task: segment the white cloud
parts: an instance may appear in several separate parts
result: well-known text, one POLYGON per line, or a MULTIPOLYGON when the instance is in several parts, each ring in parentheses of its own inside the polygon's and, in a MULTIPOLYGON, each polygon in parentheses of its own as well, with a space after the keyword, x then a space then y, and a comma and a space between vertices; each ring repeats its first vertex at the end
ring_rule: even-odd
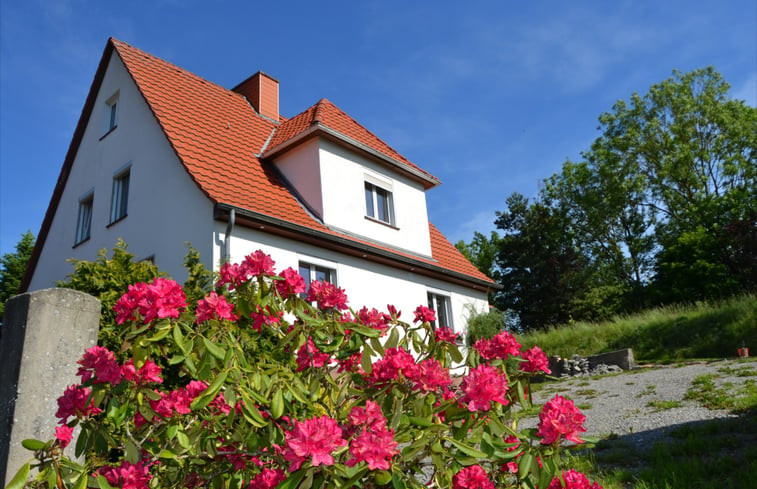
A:
POLYGON ((738 86, 732 87, 731 92, 732 99, 740 100, 745 100, 747 104, 753 107, 757 107, 757 72, 753 72, 750 76, 738 86))

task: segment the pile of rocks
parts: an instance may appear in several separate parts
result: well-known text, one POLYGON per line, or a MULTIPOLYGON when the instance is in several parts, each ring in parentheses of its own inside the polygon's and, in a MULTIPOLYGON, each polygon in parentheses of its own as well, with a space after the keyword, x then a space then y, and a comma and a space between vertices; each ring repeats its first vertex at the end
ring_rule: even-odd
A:
POLYGON ((635 367, 632 350, 627 349, 589 357, 585 357, 575 354, 569 359, 554 356, 549 359, 549 366, 553 376, 558 377, 587 376, 602 375, 619 372, 626 370, 630 370, 635 367))

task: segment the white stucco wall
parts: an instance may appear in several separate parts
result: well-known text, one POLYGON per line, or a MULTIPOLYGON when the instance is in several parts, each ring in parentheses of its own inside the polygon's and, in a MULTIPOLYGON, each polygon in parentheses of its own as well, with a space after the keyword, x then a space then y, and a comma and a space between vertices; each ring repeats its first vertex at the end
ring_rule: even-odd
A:
POLYGON ((283 175, 296 190, 299 195, 317 216, 323 218, 323 202, 320 171, 319 146, 317 139, 312 139, 279 156, 275 161, 275 165, 283 175))
POLYGON ((72 271, 72 266, 65 260, 71 257, 92 260, 101 248, 112 249, 119 237, 125 238, 130 252, 138 259, 153 257, 156 264, 177 280, 183 281, 186 276, 182 263, 186 251, 185 242, 189 240, 205 259, 212 254, 213 207, 197 187, 179 161, 146 103, 134 84, 119 57, 113 53, 68 180, 30 285, 30 290, 46 288, 63 279, 72 271), (130 164, 130 182, 127 217, 108 227, 114 174, 130 164), (94 189, 92 221, 90 239, 74 247, 80 197, 94 189), (104 118, 106 114, 106 101, 119 91, 118 126, 103 138, 104 118))
MULTIPOLYGON (((451 284, 414 273, 393 268, 292 240, 237 226, 233 230, 230 245, 232 263, 239 263, 249 254, 260 249, 272 256, 277 273, 289 266, 297 270, 300 260, 336 268, 338 285, 345 290, 349 299, 348 305, 357 311, 363 306, 374 307, 386 313, 388 304, 392 304, 402 311, 402 320, 412 322, 414 309, 420 305, 427 306, 427 293, 431 291, 449 296, 452 308, 453 328, 456 332, 463 332, 466 326, 469 305, 479 312, 488 311, 486 293, 451 284)), ((221 243, 225 234, 225 224, 218 222, 215 229, 216 243, 221 243)), ((219 261, 222 249, 220 245, 214 247, 214 264, 219 261)))
POLYGON ((319 155, 321 170, 321 184, 323 188, 323 219, 326 224, 359 235, 422 255, 431 256, 431 250, 425 193, 422 185, 331 142, 324 140, 319 140, 319 155), (395 228, 366 218, 365 191, 364 185, 367 176, 390 187, 394 204, 395 228))

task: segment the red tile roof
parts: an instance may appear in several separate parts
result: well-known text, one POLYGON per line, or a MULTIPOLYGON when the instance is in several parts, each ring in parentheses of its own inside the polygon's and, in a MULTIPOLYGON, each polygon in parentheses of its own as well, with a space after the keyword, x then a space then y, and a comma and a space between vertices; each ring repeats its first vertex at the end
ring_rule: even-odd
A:
POLYGON ((259 116, 244 97, 120 41, 111 38, 111 43, 122 60, 190 176, 214 203, 228 205, 357 243, 365 247, 392 253, 399 257, 410 258, 469 278, 476 282, 493 283, 475 267, 429 222, 433 259, 410 255, 395 249, 333 231, 309 214, 269 167, 257 157, 266 148, 274 148, 296 137, 316 122, 425 176, 430 181, 439 181, 409 161, 330 102, 324 99, 291 119, 281 118, 278 124, 259 116))

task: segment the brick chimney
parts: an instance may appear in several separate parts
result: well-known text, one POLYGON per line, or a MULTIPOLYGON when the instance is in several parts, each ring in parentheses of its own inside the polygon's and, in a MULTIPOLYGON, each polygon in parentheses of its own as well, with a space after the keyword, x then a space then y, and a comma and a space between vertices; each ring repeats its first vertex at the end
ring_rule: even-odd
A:
POLYGON ((279 122, 279 81, 260 71, 253 75, 232 89, 232 90, 245 96, 258 113, 275 121, 279 122))

